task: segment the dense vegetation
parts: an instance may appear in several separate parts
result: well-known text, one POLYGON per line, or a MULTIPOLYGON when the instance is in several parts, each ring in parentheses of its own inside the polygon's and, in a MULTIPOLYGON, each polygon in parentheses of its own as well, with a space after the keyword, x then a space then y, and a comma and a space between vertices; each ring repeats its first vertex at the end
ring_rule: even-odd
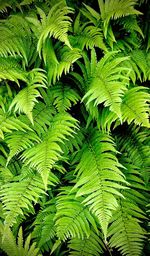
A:
POLYGON ((49 0, 0 0, 0 158, 0 255, 17 256, 37 256, 42 255, 69 256, 88 256, 109 255, 142 256, 150 254, 149 235, 149 189, 150 167, 149 110, 150 95, 148 87, 150 78, 150 6, 147 1, 125 0, 69 1, 49 0))

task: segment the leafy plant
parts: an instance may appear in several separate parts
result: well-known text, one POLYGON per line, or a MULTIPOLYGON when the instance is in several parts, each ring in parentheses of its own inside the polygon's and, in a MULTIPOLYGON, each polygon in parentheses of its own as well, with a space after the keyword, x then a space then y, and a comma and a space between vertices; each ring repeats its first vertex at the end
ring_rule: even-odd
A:
POLYGON ((149 50, 149 21, 144 18, 149 16, 149 8, 148 1, 124 0, 111 0, 85 1, 81 2, 72 0, 60 1, 10 0, 0 2, 0 32, 2 36, 0 40, 0 189, 0 255, 16 256, 37 255, 73 256, 77 255, 90 256, 107 255, 144 256, 150 253, 149 207, 150 175, 149 104, 150 100, 148 84, 150 79, 149 50))

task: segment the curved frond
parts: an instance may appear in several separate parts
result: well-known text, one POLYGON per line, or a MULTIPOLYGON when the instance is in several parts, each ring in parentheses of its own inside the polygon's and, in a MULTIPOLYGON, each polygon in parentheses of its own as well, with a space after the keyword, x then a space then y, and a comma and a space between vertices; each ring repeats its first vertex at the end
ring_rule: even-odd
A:
POLYGON ((9 182, 1 187, 0 196, 3 206, 3 210, 5 218, 5 225, 10 226, 11 226, 15 223, 16 223, 18 216, 23 217, 25 213, 29 211, 33 213, 34 211, 33 204, 31 203, 36 203, 39 198, 41 194, 45 193, 44 189, 44 185, 40 176, 33 172, 29 171, 28 173, 28 177, 24 178, 21 176, 16 177, 16 182, 14 179, 13 182, 9 182))
POLYGON ((146 232, 140 224, 145 218, 146 220, 145 214, 140 207, 145 205, 146 199, 141 193, 142 190, 145 190, 145 185, 140 175, 139 174, 139 170, 127 160, 123 159, 123 163, 126 168, 125 173, 130 189, 123 192, 125 199, 120 199, 118 202, 119 206, 111 219, 111 223, 108 229, 108 236, 110 236, 110 246, 114 248, 118 248, 122 255, 130 256, 132 255, 136 256, 140 256, 143 248, 146 232))
POLYGON ((39 248, 36 247, 36 243, 32 243, 31 245, 31 236, 30 234, 24 242, 22 227, 21 226, 18 233, 18 237, 17 242, 11 230, 11 229, 1 224, 0 227, 0 247, 3 251, 7 253, 8 256, 32 256, 41 256, 41 254, 39 252, 39 248))
POLYGON ((0 108, 0 138, 4 139, 4 134, 5 132, 10 133, 14 130, 18 130, 22 131, 31 130, 31 128, 26 124, 19 120, 19 118, 12 116, 11 116, 6 113, 4 113, 0 108))
POLYGON ((39 248, 43 248, 42 247, 45 243, 49 243, 49 242, 56 234, 56 229, 54 219, 56 211, 56 207, 55 206, 54 201, 50 200, 52 201, 47 202, 45 207, 39 211, 33 224, 34 228, 33 233, 32 231, 32 236, 37 242, 39 248))
POLYGON ((58 182, 58 178, 51 171, 52 168, 54 164, 60 157, 62 153, 62 150, 60 145, 59 144, 64 142, 65 139, 66 141, 67 136, 72 136, 72 133, 76 132, 74 130, 76 127, 76 120, 68 114, 64 113, 60 114, 58 114, 51 119, 50 127, 48 128, 47 132, 48 133, 44 135, 42 142, 38 144, 31 148, 24 151, 21 157, 22 160, 25 161, 25 164, 30 166, 31 168, 35 168, 41 175, 41 176, 46 187, 47 185, 48 176, 51 180, 52 183, 56 183, 58 182))
POLYGON ((102 239, 101 234, 97 234, 91 230, 90 235, 88 238, 86 237, 83 239, 77 238, 73 238, 69 241, 69 245, 68 246, 71 251, 69 253, 70 256, 90 256, 98 256, 103 255, 104 245, 102 239))
POLYGON ((53 104, 59 112, 65 111, 71 108, 71 106, 76 104, 79 101, 80 97, 77 91, 72 88, 68 85, 65 85, 61 83, 58 83, 60 84, 54 86, 50 88, 50 93, 51 93, 54 100, 53 104))
POLYGON ((125 67, 120 67, 121 63, 126 60, 126 58, 120 57, 116 57, 113 59, 111 58, 115 56, 115 52, 109 52, 97 63, 96 70, 94 76, 90 82, 88 91, 87 92, 83 98, 83 100, 87 98, 87 106, 92 100, 96 106, 102 103, 103 103, 105 107, 109 107, 109 109, 113 112, 117 114, 117 116, 121 118, 121 106, 122 98, 126 90, 126 85, 127 85, 129 81, 128 77, 128 73, 123 75, 123 71, 129 72, 129 70, 124 66, 125 67))
POLYGON ((76 196, 87 196, 83 201, 84 206, 89 206, 89 209, 97 216, 106 240, 108 224, 112 215, 112 211, 116 209, 118 205, 117 203, 116 196, 122 196, 118 189, 125 188, 120 184, 125 182, 124 177, 122 173, 119 169, 121 166, 118 161, 115 155, 116 151, 113 140, 110 136, 93 129, 93 132, 90 128, 90 133, 89 138, 85 141, 82 149, 79 153, 79 163, 77 167, 77 181, 74 187, 78 189, 76 196))
POLYGON ((64 241, 68 238, 79 238, 84 239, 84 237, 89 237, 90 235, 90 227, 91 225, 97 230, 96 224, 94 218, 89 211, 87 207, 85 207, 82 203, 81 204, 82 200, 81 198, 77 199, 76 200, 75 193, 71 193, 71 191, 72 187, 67 187, 62 189, 62 191, 58 196, 56 200, 56 211, 57 209, 56 216, 56 228, 57 236, 60 240, 64 240, 64 241))
POLYGON ((122 116, 123 121, 127 121, 129 125, 132 121, 136 124, 139 125, 141 125, 146 127, 150 127, 149 118, 149 106, 148 102, 150 101, 150 96, 146 91, 147 88, 140 86, 129 89, 127 92, 126 92, 123 98, 121 106, 122 116))
POLYGON ((41 71, 43 70, 34 69, 36 70, 32 70, 30 74, 29 72, 30 78, 29 76, 27 87, 19 91, 19 92, 14 98, 9 108, 10 112, 15 105, 15 107, 14 112, 25 113, 33 125, 33 120, 32 111, 34 106, 37 101, 38 103, 37 98, 40 97, 41 97, 41 95, 37 88, 44 87, 46 87, 46 76, 41 71))

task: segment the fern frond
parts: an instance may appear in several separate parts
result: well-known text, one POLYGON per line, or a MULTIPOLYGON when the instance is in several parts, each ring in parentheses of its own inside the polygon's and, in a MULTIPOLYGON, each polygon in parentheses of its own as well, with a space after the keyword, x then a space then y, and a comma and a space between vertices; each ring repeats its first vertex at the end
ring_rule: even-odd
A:
POLYGON ((18 56, 22 57, 25 61, 26 65, 31 58, 32 53, 34 52, 36 48, 35 41, 31 32, 31 30, 28 23, 24 18, 23 16, 19 15, 15 15, 8 19, 4 21, 6 22, 1 22, 0 27, 0 32, 1 36, 0 43, 0 55, 3 57, 7 57, 10 55, 15 57, 18 56))
POLYGON ((56 183, 58 182, 58 178, 51 171, 52 168, 54 163, 59 159, 62 153, 62 151, 61 147, 58 143, 63 143, 67 136, 71 136, 74 131, 76 127, 76 120, 68 114, 64 113, 60 114, 56 114, 51 121, 50 126, 47 131, 47 134, 44 135, 42 142, 36 145, 30 149, 25 150, 22 155, 21 158, 25 163, 25 164, 30 166, 31 168, 35 168, 41 175, 45 186, 47 186, 47 182, 48 178, 48 176, 52 183, 56 183))
POLYGON ((123 121, 127 121, 129 125, 132 121, 136 124, 139 125, 141 125, 146 127, 150 127, 149 120, 149 105, 148 103, 150 99, 150 96, 146 91, 147 88, 141 86, 139 87, 135 87, 128 90, 125 94, 123 98, 121 106, 122 116, 123 121))
POLYGON ((148 182, 150 175, 149 171, 150 159, 149 142, 149 138, 150 136, 147 130, 143 129, 141 131, 140 127, 132 126, 130 126, 124 130, 125 131, 120 134, 118 131, 117 135, 118 147, 120 152, 126 154, 128 158, 132 161, 133 164, 139 168, 139 171, 144 178, 145 181, 148 182))
POLYGON ((86 236, 84 239, 74 238, 73 238, 69 241, 69 245, 68 246, 71 251, 69 253, 70 256, 90 256, 96 256, 103 255, 104 245, 102 241, 102 238, 100 234, 98 235, 94 232, 91 229, 90 235, 87 239, 86 236))
POLYGON ((120 199, 118 202, 119 206, 113 216, 111 222, 111 224, 108 230, 108 236, 110 236, 110 246, 114 248, 118 248, 122 255, 132 256, 130 255, 140 256, 143 248, 146 232, 140 225, 142 220, 146 219, 145 214, 138 205, 145 205, 146 199, 140 191, 145 190, 145 185, 140 175, 139 176, 139 171, 135 166, 131 164, 129 159, 123 159, 123 163, 126 168, 125 173, 130 189, 123 192, 125 199, 120 199))
POLYGON ((7 165, 11 159, 16 155, 17 155, 24 150, 30 148, 35 144, 33 143, 37 143, 41 142, 41 140, 37 135, 37 134, 32 131, 25 132, 21 131, 16 131, 18 132, 14 132, 5 136, 5 140, 10 150, 9 155, 7 158, 7 165))
POLYGON ((9 110, 10 112, 15 105, 15 107, 14 112, 25 113, 33 125, 33 120, 32 111, 34 106, 37 101, 38 103, 37 98, 40 97, 41 97, 41 95, 37 88, 44 87, 46 87, 46 76, 41 71, 43 70, 34 69, 36 70, 32 70, 31 73, 29 73, 31 77, 29 77, 29 81, 26 87, 20 91, 19 92, 14 98, 9 108, 9 110))
POLYGON ((119 0, 108 0, 104 1, 102 0, 98 0, 99 7, 100 9, 101 17, 103 21, 104 25, 104 35, 106 38, 107 34, 108 26, 111 19, 117 19, 121 17, 132 15, 137 15, 142 14, 141 12, 135 9, 135 5, 137 4, 137 0, 125 0, 127 1, 119 0))
POLYGON ((122 172, 118 169, 121 167, 115 155, 116 150, 114 146, 114 142, 110 136, 102 133, 94 129, 90 129, 90 133, 89 138, 85 141, 82 149, 78 156, 79 162, 78 166, 76 171, 78 171, 77 176, 77 181, 74 187, 78 189, 77 193, 77 197, 82 195, 87 197, 83 201, 84 206, 89 206, 89 209, 97 216, 106 240, 108 224, 112 215, 112 211, 116 209, 118 205, 117 203, 116 196, 123 196, 118 190, 125 187, 120 184, 125 182, 122 172))
POLYGON ((0 82, 3 79, 7 79, 11 81, 15 81, 19 86, 19 84, 18 80, 21 80, 26 82, 27 78, 26 80, 26 73, 21 67, 15 59, 11 57, 3 58, 5 57, 0 57, 0 82))
POLYGON ((47 38, 52 37, 59 40, 64 43, 70 47, 71 47, 68 39, 68 35, 67 33, 69 28, 71 24, 71 18, 68 16, 73 13, 73 9, 69 7, 65 6, 61 2, 56 4, 50 9, 50 10, 47 16, 46 15, 42 9, 38 8, 37 9, 38 14, 40 15, 41 21, 38 20, 38 18, 33 18, 27 17, 28 21, 32 23, 35 28, 37 27, 37 33, 39 34, 39 38, 38 42, 37 47, 38 52, 41 53, 41 50, 44 45, 47 38))
POLYGON ((10 228, 7 227, 7 228, 3 225, 1 223, 0 228, 0 247, 3 251, 7 253, 8 256, 41 256, 41 254, 39 252, 39 248, 36 247, 36 243, 29 244, 31 243, 31 236, 30 234, 24 242, 22 228, 21 226, 18 233, 18 237, 17 242, 10 228))
POLYGON ((4 134, 5 132, 10 133, 14 130, 27 131, 32 129, 29 126, 13 116, 8 115, 8 114, 3 112, 1 108, 0 110, 0 138, 4 139, 4 134))
POLYGON ((51 93, 54 100, 53 104, 59 112, 64 111, 65 111, 71 108, 71 106, 76 104, 79 101, 80 97, 77 91, 72 88, 68 85, 65 85, 61 83, 58 84, 50 88, 50 93, 51 93))
POLYGON ((126 60, 126 58, 120 57, 115 57, 115 59, 111 58, 116 54, 113 52, 109 52, 97 63, 96 70, 93 78, 90 82, 88 91, 87 92, 83 98, 83 100, 87 98, 87 105, 91 102, 93 101, 96 106, 102 103, 103 103, 105 107, 109 107, 109 109, 113 112, 117 114, 117 116, 121 118, 121 107, 122 97, 124 94, 126 90, 126 86, 129 82, 128 75, 129 70, 124 66, 125 67, 120 67, 121 63, 126 60), (125 71, 126 72, 126 76, 122 73, 125 71))
POLYGON ((82 51, 84 48, 88 49, 88 48, 92 49, 94 47, 99 47, 100 49, 107 50, 107 49, 103 41, 103 35, 101 30, 99 27, 93 26, 92 22, 86 22, 82 25, 81 23, 80 25, 80 13, 79 13, 74 22, 73 33, 74 31, 75 36, 69 36, 71 43, 74 47, 79 47, 82 51))
POLYGON ((29 211, 33 213, 34 211, 32 202, 36 203, 39 198, 41 194, 45 193, 44 189, 44 185, 40 176, 33 172, 29 171, 28 173, 28 177, 22 178, 22 175, 17 177, 16 178, 17 181, 9 182, 1 187, 0 196, 1 199, 3 204, 3 210, 5 218, 5 224, 8 226, 13 226, 14 223, 16 223, 18 216, 23 217, 25 216, 23 215, 29 211))
POLYGON ((56 228, 57 236, 59 239, 64 241, 69 238, 82 238, 82 240, 85 236, 88 237, 90 236, 90 225, 92 225, 96 230, 97 231, 96 223, 94 218, 89 211, 87 207, 85 207, 82 203, 82 198, 76 199, 75 195, 76 194, 71 192, 72 187, 66 187, 64 188, 63 188, 61 193, 58 196, 56 202, 56 211, 57 209, 56 216, 56 228))
POLYGON ((42 247, 45 243, 49 243, 49 242, 56 234, 56 229, 54 219, 56 211, 56 206, 55 208, 54 200, 50 200, 52 201, 47 202, 44 208, 40 210, 33 224, 34 228, 33 233, 32 231, 32 236, 37 242, 39 248, 43 248, 42 247))

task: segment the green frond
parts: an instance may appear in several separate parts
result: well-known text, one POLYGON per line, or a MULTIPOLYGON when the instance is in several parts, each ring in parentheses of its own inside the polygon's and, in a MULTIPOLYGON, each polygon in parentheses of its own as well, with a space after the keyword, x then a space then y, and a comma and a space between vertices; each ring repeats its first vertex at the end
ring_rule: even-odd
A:
POLYGON ((108 238, 110 235, 110 246, 114 248, 118 248, 122 255, 132 256, 130 255, 140 256, 144 245, 144 241, 146 237, 146 231, 142 228, 141 223, 144 219, 146 219, 144 211, 140 208, 144 206, 147 199, 142 195, 141 191, 145 189, 145 185, 140 175, 139 176, 139 171, 136 166, 132 165, 128 159, 123 159, 123 163, 126 168, 124 173, 126 177, 129 184, 130 189, 123 192, 125 199, 120 199, 118 202, 119 206, 116 211, 113 215, 110 225, 108 229, 108 238))
POLYGON ((144 178, 145 181, 148 181, 150 173, 149 172, 150 159, 149 142, 149 138, 150 136, 146 129, 142 129, 141 131, 140 127, 133 126, 129 126, 129 127, 124 130, 126 131, 117 134, 117 138, 119 150, 121 153, 125 153, 130 160, 131 160, 133 164, 139 168, 139 172, 141 173, 144 178))
POLYGON ((0 40, 0 55, 3 57, 7 57, 10 55, 15 57, 18 56, 22 57, 25 61, 26 65, 28 62, 32 56, 31 56, 33 52, 34 52, 36 48, 35 41, 34 37, 32 35, 31 30, 28 23, 24 18, 23 16, 19 15, 13 15, 15 16, 11 16, 11 18, 4 21, 1 21, 0 28, 1 39, 0 40))
POLYGON ((107 50, 107 49, 103 41, 103 35, 101 29, 95 26, 90 22, 87 22, 82 25, 81 23, 80 25, 80 13, 79 13, 74 22, 74 25, 73 30, 75 35, 71 36, 69 36, 70 42, 71 40, 71 45, 75 46, 73 47, 79 47, 82 51, 84 48, 88 49, 88 48, 92 49, 94 47, 99 47, 100 49, 107 50))
POLYGON ((132 121, 133 122, 138 125, 141 125, 146 127, 150 127, 149 120, 149 105, 148 103, 150 99, 150 96, 146 91, 147 88, 141 86, 137 86, 128 90, 125 94, 123 98, 121 106, 122 116, 123 121, 127 121, 129 125, 132 121))
POLYGON ((8 256, 41 256, 41 254, 39 252, 39 248, 36 247, 36 243, 32 243, 31 245, 31 236, 30 234, 24 242, 22 228, 21 226, 18 233, 18 237, 17 242, 10 228, 6 227, 2 224, 0 226, 0 247, 3 251, 7 253, 8 256))
POLYGON ((26 124, 19 120, 19 118, 9 115, 6 112, 5 114, 1 108, 0 110, 0 138, 4 139, 4 133, 7 132, 5 133, 10 133, 14 130, 25 131, 31 130, 31 128, 26 124))
POLYGON ((32 168, 36 169, 41 175, 45 186, 47 186, 48 176, 52 183, 58 183, 58 179, 55 174, 52 173, 51 170, 54 164, 60 157, 63 152, 62 151, 60 143, 64 143, 64 140, 66 140, 68 136, 72 136, 76 127, 76 120, 68 114, 64 113, 60 114, 58 114, 52 118, 51 122, 46 134, 43 137, 43 138, 42 142, 36 145, 31 148, 24 151, 21 157, 21 158, 25 163, 25 164, 30 166, 32 168))
POLYGON ((38 39, 37 49, 40 54, 41 52, 41 50, 44 45, 47 38, 52 37, 59 40, 64 43, 70 47, 71 47, 68 39, 68 35, 67 33, 69 28, 71 24, 71 18, 68 16, 73 13, 73 9, 69 7, 65 6, 60 2, 60 3, 55 4, 50 10, 47 16, 46 15, 42 9, 38 8, 37 9, 38 14, 40 15, 41 21, 40 23, 37 18, 28 18, 28 21, 32 23, 34 26, 38 26, 39 40, 38 39))
POLYGON ((89 237, 91 228, 90 229, 91 224, 95 229, 97 231, 96 223, 94 218, 89 211, 87 207, 85 207, 82 203, 82 199, 80 198, 76 198, 74 193, 71 192, 72 187, 67 187, 63 188, 61 193, 58 196, 56 200, 56 218, 55 216, 56 222, 56 230, 57 236, 59 239, 64 241, 69 238, 79 238, 84 239, 84 237, 89 237))
POLYGON ((26 73, 18 63, 13 57, 9 57, 5 58, 4 57, 0 57, 0 81, 4 79, 6 80, 7 79, 11 81, 15 81, 19 86, 19 84, 18 80, 21 80, 26 82, 27 78, 26 77, 26 73))
POLYGON ((28 176, 24 178, 22 175, 19 176, 11 182, 9 182, 1 187, 0 196, 3 206, 3 210, 5 218, 5 225, 8 226, 13 226, 13 224, 17 222, 17 219, 19 216, 23 218, 25 214, 27 214, 30 210, 30 212, 34 213, 33 203, 36 203, 39 198, 41 194, 45 193, 44 189, 44 185, 40 176, 34 172, 28 171, 28 176))
POLYGON ((56 206, 55 208, 54 200, 50 200, 52 201, 47 202, 45 207, 39 211, 33 224, 34 228, 33 233, 32 231, 32 236, 37 242, 39 248, 43 248, 41 247, 46 243, 50 243, 51 239, 56 235, 56 229, 54 219, 56 211, 56 206))
POLYGON ((127 1, 121 0, 106 0, 105 2, 102 0, 98 0, 99 7, 100 9, 101 17, 104 23, 104 34, 105 38, 107 36, 107 32, 110 20, 113 19, 117 19, 121 17, 132 15, 137 15, 142 14, 141 12, 135 9, 135 5, 137 4, 137 0, 125 0, 127 1))
POLYGON ((71 48, 71 49, 67 46, 61 47, 59 43, 57 47, 55 50, 51 39, 47 39, 42 50, 42 53, 43 57, 46 67, 48 75, 48 81, 50 85, 52 81, 53 84, 55 84, 57 79, 58 81, 64 72, 66 75, 70 70, 72 66, 73 68, 73 63, 77 61, 80 57, 81 59, 81 51, 77 48, 71 48))
POLYGON ((9 155, 7 159, 7 165, 11 159, 16 155, 20 154, 23 150, 30 148, 35 145, 33 144, 36 143, 40 143, 41 141, 41 140, 37 135, 35 132, 31 131, 26 132, 24 131, 19 131, 15 132, 14 130, 14 132, 5 136, 5 140, 10 150, 9 155))
POLYGON ((103 255, 104 245, 102 241, 102 238, 100 234, 98 235, 94 232, 91 229, 90 236, 88 238, 86 237, 83 239, 77 238, 73 238, 69 241, 69 245, 68 246, 71 251, 69 253, 70 256, 90 256, 98 256, 103 255))
POLYGON ((28 79, 29 79, 29 81, 27 85, 28 86, 21 90, 19 92, 14 98, 9 108, 9 110, 10 112, 15 105, 15 107, 14 112, 25 113, 33 125, 33 120, 32 111, 34 106, 37 101, 38 103, 37 98, 40 97, 41 97, 41 95, 37 88, 44 87, 46 87, 46 76, 41 71, 43 70, 34 69, 36 70, 32 70, 29 74, 30 75, 28 79))
POLYGON ((116 196, 123 196, 118 190, 125 187, 120 184, 126 183, 122 172, 118 169, 122 166, 118 161, 115 155, 116 151, 114 143, 111 137, 94 129, 90 129, 89 135, 86 141, 84 142, 83 147, 79 153, 78 160, 79 158, 79 163, 76 170, 77 172, 77 181, 74 187, 78 189, 76 196, 87 196, 83 201, 84 206, 89 206, 89 208, 97 217, 101 226, 105 238, 106 240, 108 224, 112 215, 112 211, 116 209, 118 205, 116 198, 116 196))
POLYGON ((124 66, 125 67, 120 67, 120 64, 128 58, 120 57, 116 57, 113 59, 111 58, 115 56, 115 52, 108 52, 110 53, 106 53, 104 57, 98 62, 96 68, 95 73, 90 82, 88 90, 82 100, 87 99, 87 105, 91 102, 93 101, 96 106, 102 103, 103 103, 105 107, 109 107, 109 108, 112 112, 116 113, 119 118, 121 118, 121 106, 122 98, 126 90, 126 86, 129 82, 128 75, 129 70, 124 66), (126 75, 124 73, 125 71, 126 75))
POLYGON ((54 100, 53 104, 59 112, 65 111, 71 108, 71 106, 76 104, 80 99, 80 97, 77 91, 72 88, 68 85, 65 85, 61 83, 58 84, 50 88, 50 93, 51 93, 54 100))

